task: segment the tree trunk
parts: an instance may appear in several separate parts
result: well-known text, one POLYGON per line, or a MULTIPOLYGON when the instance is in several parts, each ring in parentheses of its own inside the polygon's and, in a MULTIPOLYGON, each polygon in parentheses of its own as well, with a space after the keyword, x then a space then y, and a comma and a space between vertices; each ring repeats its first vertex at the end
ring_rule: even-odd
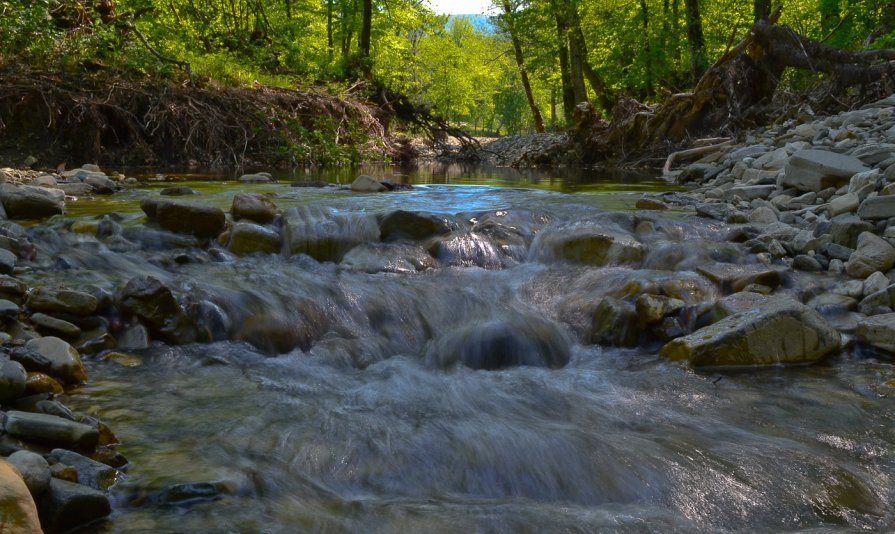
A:
POLYGON ((575 95, 572 82, 572 77, 569 58, 569 40, 567 19, 564 10, 558 5, 556 0, 553 0, 552 5, 556 21, 557 31, 558 55, 559 59, 562 88, 562 95, 564 116, 567 123, 570 123, 574 116, 575 100, 575 95))
POLYGON ((362 59, 366 60, 370 57, 371 45, 372 4, 372 0, 362 0, 362 21, 361 30, 359 38, 359 51, 362 59))
POLYGON ((707 60, 705 43, 699 10, 698 0, 685 0, 686 19, 687 31, 690 55, 690 64, 691 78, 694 84, 697 82, 705 71, 707 64, 707 60))
POLYGON ((521 46, 515 26, 513 7, 510 0, 503 0, 503 5, 506 23, 513 47, 516 61, 519 69, 520 76, 526 96, 533 118, 535 130, 539 133, 544 133, 544 128, 543 119, 534 97, 528 75, 526 70, 521 46))
POLYGON ((333 29, 333 4, 335 0, 327 0, 327 47, 329 59, 332 60, 334 50, 333 29))
POLYGON ((598 101, 605 111, 609 112, 612 110, 615 101, 611 92, 600 75, 593 69, 588 60, 588 53, 583 33, 580 26, 580 21, 577 9, 577 4, 573 1, 571 13, 572 19, 572 23, 570 28, 573 41, 577 43, 581 61, 581 69, 595 93, 598 101))
POLYGON ((640 0, 640 4, 642 15, 642 24, 644 35, 644 53, 646 57, 645 72, 646 91, 650 95, 653 91, 652 53, 649 29, 649 12, 647 2, 646 0, 640 0))
POLYGON ((570 70, 574 101, 576 106, 581 103, 588 101, 584 78, 584 72, 583 65, 585 61, 582 43, 579 37, 579 33, 576 29, 577 25, 577 6, 575 0, 568 0, 566 3, 566 23, 569 30, 569 54, 570 70))
POLYGON ((753 0, 754 12, 754 19, 756 22, 760 20, 765 20, 769 18, 771 14, 771 0, 753 0))

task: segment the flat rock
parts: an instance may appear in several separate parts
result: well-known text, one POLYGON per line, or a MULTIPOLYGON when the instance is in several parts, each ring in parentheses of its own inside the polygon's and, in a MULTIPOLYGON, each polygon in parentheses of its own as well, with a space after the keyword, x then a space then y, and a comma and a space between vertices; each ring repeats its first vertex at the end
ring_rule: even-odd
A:
POLYGON ((760 284, 772 288, 776 288, 782 283, 786 268, 751 264, 744 265, 727 263, 715 263, 695 268, 699 273, 718 285, 721 289, 735 292, 740 291, 749 284, 760 284))
POLYGON ((809 363, 814 362, 826 355, 839 349, 841 342, 840 335, 815 311, 795 301, 781 298, 770 300, 762 306, 735 314, 666 344, 660 351, 661 355, 670 359, 688 361, 693 367, 714 366, 754 366, 809 363))
POLYGON ((793 187, 802 191, 812 191, 816 192, 831 186, 837 187, 846 184, 853 175, 862 172, 870 170, 858 158, 821 150, 808 149, 799 151, 791 156, 786 166, 782 183, 786 186, 793 187))
POLYGON ((29 340, 22 349, 12 352, 12 357, 21 363, 27 370, 43 372, 59 379, 66 383, 77 383, 87 381, 87 376, 77 350, 64 340, 51 336, 29 340))
POLYGON ((90 426, 75 422, 58 416, 40 413, 33 413, 11 410, 6 415, 5 430, 12 435, 27 440, 34 440, 48 443, 65 444, 89 450, 95 448, 100 437, 98 431, 90 426))
POLYGON ((887 219, 895 216, 895 195, 882 195, 867 198, 861 203, 857 212, 859 217, 866 220, 874 220, 887 219))
POLYGON ((81 333, 81 329, 76 325, 67 321, 60 319, 41 313, 35 313, 29 318, 38 332, 45 335, 54 335, 68 339, 77 339, 81 333))
POLYGON ((65 313, 80 316, 88 316, 97 310, 98 302, 95 296, 79 291, 53 289, 44 287, 39 287, 32 290, 28 295, 25 302, 27 307, 34 311, 52 313, 65 313))

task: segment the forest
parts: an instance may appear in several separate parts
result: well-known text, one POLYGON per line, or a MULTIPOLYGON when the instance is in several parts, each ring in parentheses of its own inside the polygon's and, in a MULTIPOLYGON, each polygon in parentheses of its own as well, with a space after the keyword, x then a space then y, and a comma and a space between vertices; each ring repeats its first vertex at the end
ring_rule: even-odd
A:
MULTIPOLYGON (((884 0, 757 0, 748 3, 734 0, 495 0, 489 15, 439 16, 425 0, 5 0, 0 1, 0 55, 3 63, 47 71, 94 76, 100 73, 131 79, 165 80, 185 87, 224 88, 317 88, 343 98, 363 89, 365 99, 379 91, 378 101, 393 102, 397 95, 415 111, 421 108, 472 135, 492 136, 560 130, 576 124, 575 105, 589 100, 599 119, 636 111, 692 90, 709 67, 743 40, 758 21, 774 18, 774 27, 791 29, 795 38, 848 51, 884 50, 895 44, 895 3, 884 0)), ((830 69, 814 68, 810 61, 800 69, 773 68, 773 89, 805 93, 830 80, 830 69)), ((340 128, 305 125, 304 129, 326 137, 325 144, 338 137, 340 128)), ((413 135, 413 124, 402 126, 413 135)))

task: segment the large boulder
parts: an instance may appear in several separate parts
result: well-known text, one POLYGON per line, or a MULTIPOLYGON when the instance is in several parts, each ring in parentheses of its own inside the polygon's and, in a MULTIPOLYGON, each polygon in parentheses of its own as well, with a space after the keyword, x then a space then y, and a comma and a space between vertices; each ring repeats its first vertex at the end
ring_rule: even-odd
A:
POLYGON ((895 266, 895 248, 884 239, 871 232, 864 232, 858 237, 857 248, 851 255, 846 265, 846 271, 851 277, 863 279, 878 271, 884 272, 895 266))
POLYGON ((51 313, 62 313, 83 316, 89 315, 95 312, 98 306, 98 302, 95 296, 84 292, 69 290, 62 290, 43 287, 34 289, 27 295, 26 304, 32 311, 51 313))
POLYGON ((128 281, 120 295, 120 305, 125 314, 136 317, 143 322, 154 336, 167 343, 178 344, 190 343, 196 339, 196 332, 192 321, 186 315, 169 288, 156 278, 149 276, 137 276, 128 281))
POLYGON ((273 201, 267 196, 259 194, 249 193, 237 193, 233 199, 231 207, 231 214, 235 220, 246 219, 261 224, 267 224, 273 221, 277 216, 279 209, 273 201))
POLYGON ((203 204, 181 200, 152 198, 141 201, 141 208, 150 220, 156 222, 161 228, 177 233, 190 234, 201 238, 218 236, 225 228, 226 216, 220 208, 203 204))
POLYGON ((355 192, 381 192, 388 191, 388 188, 380 182, 376 180, 372 177, 367 175, 361 175, 351 184, 350 189, 355 192))
POLYGON ((279 232, 272 228, 248 222, 239 222, 234 225, 230 232, 230 236, 228 246, 228 250, 234 254, 241 256, 255 253, 276 254, 280 252, 281 248, 281 237, 279 232))
POLYGON ((640 331, 636 309, 634 304, 607 295, 600 302, 593 314, 591 342, 599 344, 626 347, 632 347, 637 345, 640 331))
POLYGON ((799 151, 791 156, 785 168, 785 173, 783 179, 783 185, 795 188, 802 191, 811 191, 818 192, 829 187, 838 187, 848 183, 850 178, 855 174, 869 170, 859 159, 849 156, 821 150, 808 149, 799 151))
POLYGON ((841 342, 839 333, 833 328, 815 311, 793 300, 777 298, 750 310, 738 313, 666 344, 659 353, 663 356, 675 360, 686 360, 694 367, 709 366, 751 366, 811 363, 840 348, 841 342))
POLYGON ((0 184, 0 201, 8 217, 12 219, 40 219, 63 213, 64 209, 64 192, 56 190, 62 196, 52 193, 50 189, 28 186, 16 186, 9 184, 0 184))
POLYGON ((42 532, 37 509, 33 498, 20 473, 8 462, 0 460, 0 525, 4 534, 30 534, 42 532))

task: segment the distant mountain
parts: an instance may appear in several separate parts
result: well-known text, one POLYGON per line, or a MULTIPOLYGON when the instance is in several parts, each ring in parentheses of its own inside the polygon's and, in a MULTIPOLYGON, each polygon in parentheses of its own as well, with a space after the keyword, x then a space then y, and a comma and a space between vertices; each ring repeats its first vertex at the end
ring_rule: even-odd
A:
POLYGON ((490 16, 481 14, 458 14, 449 16, 451 19, 460 18, 468 19, 477 30, 488 33, 492 33, 495 29, 490 16))

